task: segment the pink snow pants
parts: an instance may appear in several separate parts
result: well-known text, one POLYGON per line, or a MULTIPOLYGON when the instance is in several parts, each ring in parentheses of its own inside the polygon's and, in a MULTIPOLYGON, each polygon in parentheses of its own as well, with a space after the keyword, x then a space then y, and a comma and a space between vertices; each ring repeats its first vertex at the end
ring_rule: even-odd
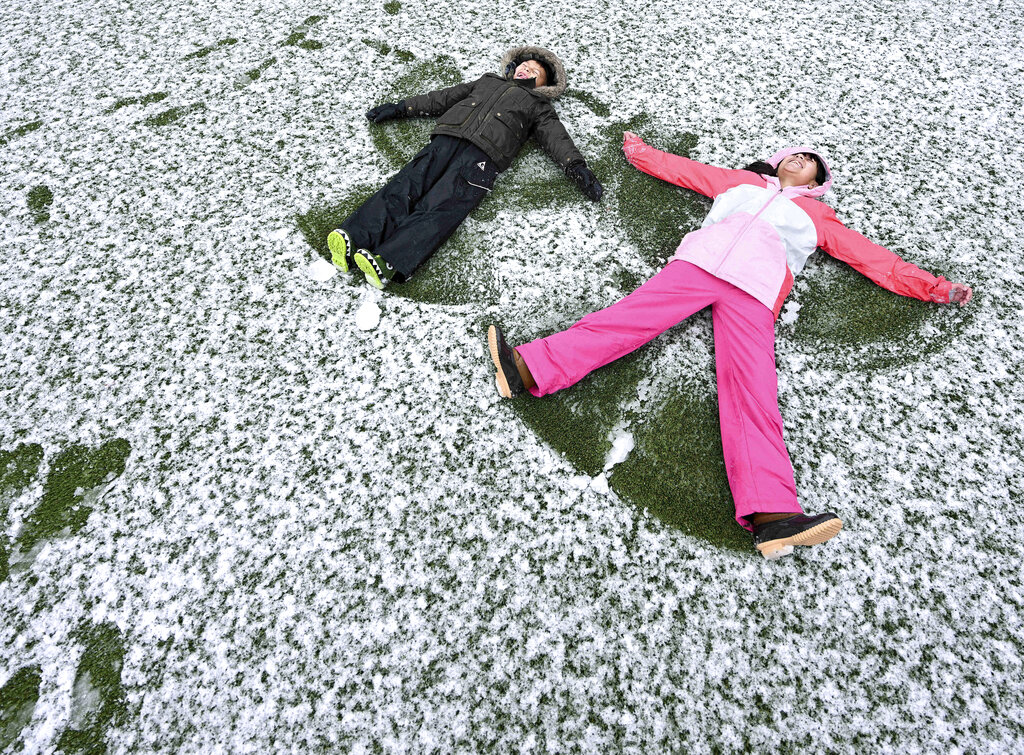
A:
POLYGON ((607 308, 587 315, 569 329, 515 348, 528 366, 537 384, 530 392, 539 397, 569 387, 596 369, 631 352, 708 305, 712 308, 720 425, 727 475, 734 500, 736 521, 747 530, 751 528, 745 517, 758 512, 799 512, 792 466, 783 438, 783 423, 777 400, 777 379, 774 350, 774 313, 749 294, 690 263, 676 259, 627 297, 607 308))

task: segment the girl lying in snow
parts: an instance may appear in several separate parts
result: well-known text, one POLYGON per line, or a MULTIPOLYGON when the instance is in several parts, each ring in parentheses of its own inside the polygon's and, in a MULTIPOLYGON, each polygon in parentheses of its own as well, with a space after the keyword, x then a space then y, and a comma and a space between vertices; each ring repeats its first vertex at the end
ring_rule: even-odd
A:
POLYGON ((383 288, 390 280, 404 281, 446 240, 492 188, 498 173, 506 169, 531 135, 590 199, 597 202, 604 191, 558 118, 551 101, 563 93, 567 85, 564 67, 559 58, 545 48, 526 46, 508 49, 501 62, 503 75, 487 74, 474 81, 374 107, 366 115, 376 123, 393 118, 440 115, 429 143, 379 191, 327 236, 333 263, 346 273, 354 264, 374 287, 383 288))
POLYGON ((628 162, 643 172, 715 199, 701 228, 686 235, 668 265, 632 293, 608 308, 587 315, 567 330, 511 349, 497 325, 489 327, 488 340, 501 395, 511 399, 526 390, 538 398, 575 384, 593 370, 631 352, 705 306, 712 306, 720 423, 727 474, 739 524, 753 533, 754 546, 769 560, 790 554, 794 546, 821 544, 838 534, 843 524, 836 514, 805 515, 797 499, 793 470, 783 438, 783 424, 777 401, 777 378, 774 353, 774 320, 808 256, 820 247, 890 291, 930 302, 968 304, 972 288, 929 274, 844 226, 831 208, 815 199, 827 191, 833 179, 819 151, 804 147, 787 148, 742 170, 713 167, 655 149, 626 131, 623 148, 628 162))

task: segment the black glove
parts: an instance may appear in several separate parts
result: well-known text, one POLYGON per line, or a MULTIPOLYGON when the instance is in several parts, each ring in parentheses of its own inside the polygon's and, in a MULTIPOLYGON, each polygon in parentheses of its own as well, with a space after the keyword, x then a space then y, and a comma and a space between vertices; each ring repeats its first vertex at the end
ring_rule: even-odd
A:
POLYGON ((404 115, 404 109, 401 103, 385 103, 369 110, 366 114, 367 118, 375 123, 379 123, 389 119, 399 118, 404 115))
POLYGON ((581 191, 590 199, 596 202, 600 200, 603 194, 603 188, 592 171, 587 167, 585 163, 576 163, 571 165, 566 169, 566 173, 569 178, 574 181, 581 191))

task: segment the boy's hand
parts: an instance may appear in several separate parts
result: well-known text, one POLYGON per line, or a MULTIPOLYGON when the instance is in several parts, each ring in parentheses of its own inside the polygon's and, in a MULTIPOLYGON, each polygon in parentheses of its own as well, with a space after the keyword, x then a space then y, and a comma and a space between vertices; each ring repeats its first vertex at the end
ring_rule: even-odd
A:
POLYGON ((375 123, 379 123, 386 120, 401 117, 404 113, 401 103, 386 103, 373 108, 366 113, 367 118, 375 123))
POLYGON ((584 194, 591 200, 596 202, 600 200, 603 194, 603 188, 592 171, 583 163, 577 162, 567 167, 566 172, 567 176, 572 179, 584 194))

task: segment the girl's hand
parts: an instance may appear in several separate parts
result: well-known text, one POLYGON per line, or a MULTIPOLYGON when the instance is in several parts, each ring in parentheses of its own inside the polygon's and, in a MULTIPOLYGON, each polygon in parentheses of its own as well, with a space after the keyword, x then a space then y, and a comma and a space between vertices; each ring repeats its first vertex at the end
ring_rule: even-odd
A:
POLYGON ((956 283, 952 283, 949 293, 949 303, 953 304, 958 303, 962 307, 966 305, 972 298, 972 288, 966 284, 956 283))
POLYGON ((623 149, 628 161, 636 154, 646 149, 647 145, 634 133, 627 131, 623 134, 623 149))

